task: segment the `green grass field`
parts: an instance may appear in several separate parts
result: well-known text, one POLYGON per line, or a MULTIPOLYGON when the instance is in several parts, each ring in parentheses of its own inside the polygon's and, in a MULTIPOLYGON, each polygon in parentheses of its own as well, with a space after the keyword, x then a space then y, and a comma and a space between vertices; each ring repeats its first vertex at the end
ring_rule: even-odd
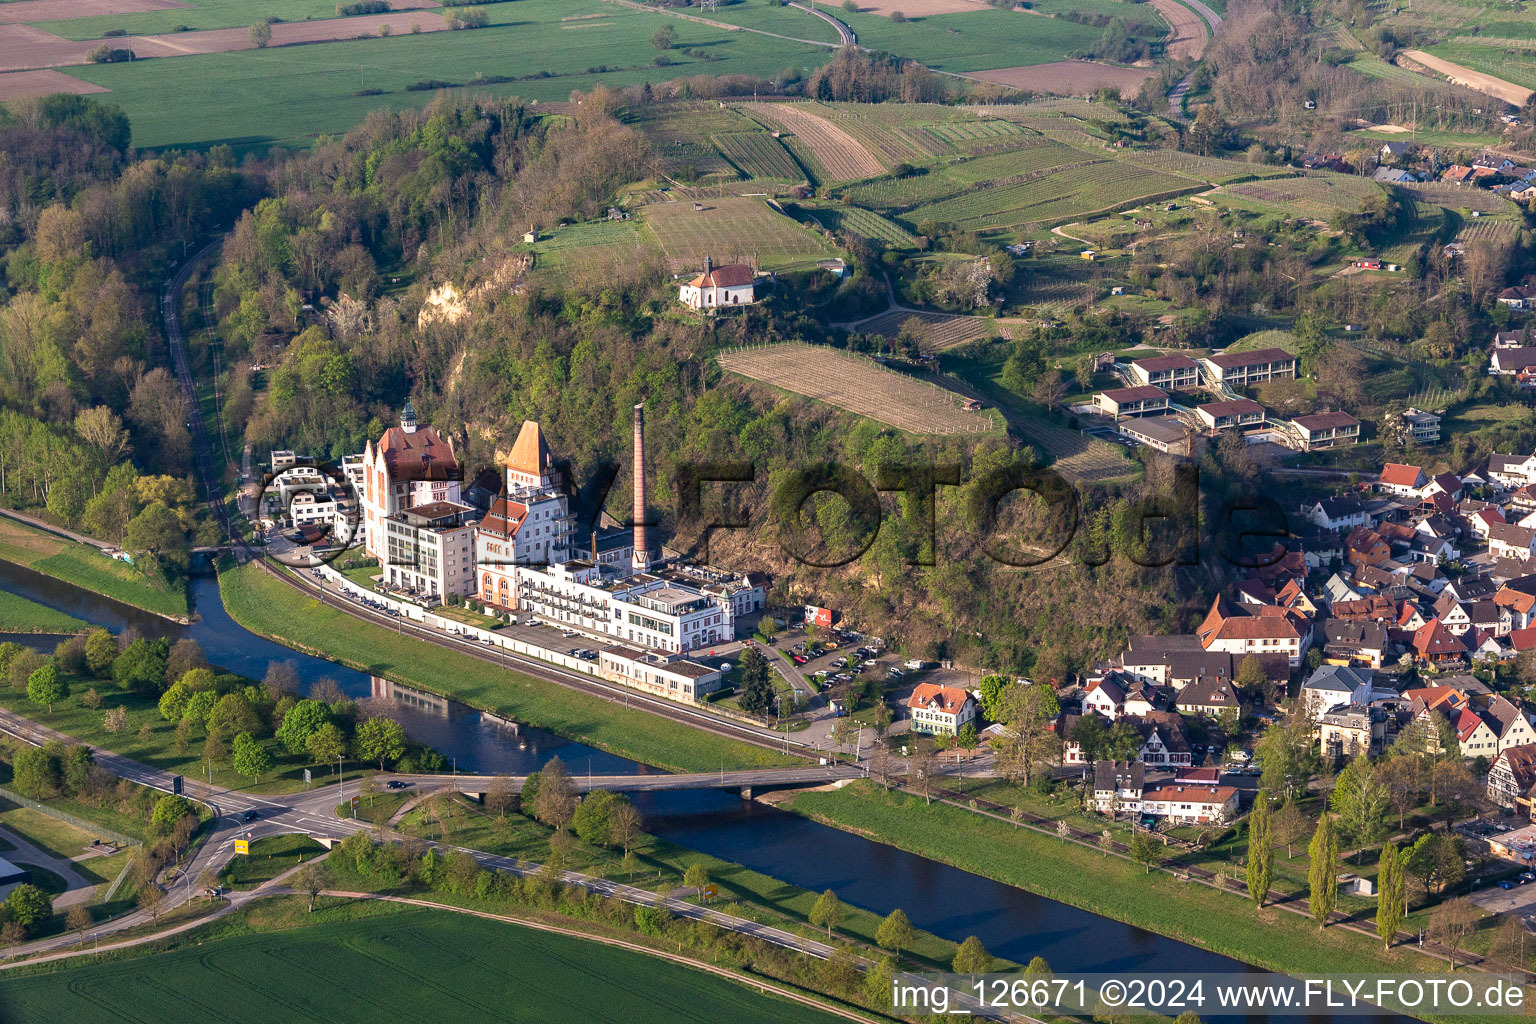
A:
MULTIPOLYGON (((905 55, 944 72, 961 72, 1024 66, 1060 60, 1070 51, 1091 49, 1103 30, 1063 19, 1047 18, 1017 12, 977 7, 975 11, 916 18, 898 24, 876 13, 836 13, 855 31, 861 46, 905 55)), ((1135 18, 1135 8, 1117 4, 1122 17, 1135 18)))
POLYGON ((294 834, 263 837, 251 842, 249 855, 237 855, 229 863, 223 876, 234 889, 251 889, 308 860, 325 853, 325 848, 307 836, 294 834))
POLYGON ((54 610, 15 594, 0 591, 0 633, 10 632, 21 633, 73 633, 86 627, 87 623, 65 613, 54 610))
POLYGON ((161 1023, 324 1021, 328 1024, 364 1024, 407 1019, 478 1024, 490 1020, 557 1021, 622 1019, 630 1024, 737 1021, 758 1024, 807 1024, 835 1019, 814 1009, 764 996, 745 985, 636 952, 452 912, 373 905, 346 905, 305 915, 302 901, 287 902, 296 922, 281 931, 252 931, 251 917, 276 916, 279 908, 261 908, 233 923, 194 931, 167 949, 153 943, 139 948, 138 955, 62 966, 48 973, 10 979, 0 991, 0 1018, 10 1023, 151 1019, 161 1023))
POLYGON ((694 210, 691 201, 647 205, 636 214, 656 236, 673 270, 691 270, 701 265, 704 255, 711 254, 718 265, 734 260, 750 261, 755 257, 761 269, 801 269, 839 253, 826 239, 769 206, 765 201, 751 198, 700 199, 703 210, 694 210))
MULTIPOLYGON (((621 267, 633 267, 644 260, 656 257, 658 252, 654 239, 635 222, 631 221, 596 221, 564 226, 546 232, 530 247, 536 254, 535 269, 570 273, 582 271, 608 274, 621 267)), ((377 575, 377 566, 368 571, 377 575)))
POLYGON ((789 763, 796 760, 768 750, 718 736, 493 665, 467 655, 438 649, 308 599, 251 564, 220 574, 220 586, 225 606, 233 618, 248 629, 303 649, 314 651, 358 669, 382 675, 581 740, 648 764, 688 771, 789 763))
MULTIPOLYGON (((736 0, 712 10, 688 9, 685 14, 792 38, 834 44, 839 42, 839 35, 834 27, 823 20, 796 8, 764 3, 759 0, 736 0)), ((759 40, 766 45, 772 45, 768 40, 759 40)))
POLYGON ((337 3, 324 0, 262 0, 259 16, 250 4, 234 0, 194 0, 189 7, 129 14, 99 15, 32 23, 38 28, 70 40, 95 39, 112 30, 121 29, 132 35, 143 35, 172 33, 183 28, 197 30, 247 26, 263 17, 276 17, 286 22, 335 18, 337 3))
POLYGON ((359 124, 371 109, 421 107, 433 98, 433 91, 406 91, 412 83, 431 79, 462 84, 477 94, 566 101, 573 90, 587 91, 599 84, 615 87, 692 75, 749 74, 769 79, 787 65, 816 66, 829 57, 828 49, 760 37, 592 0, 519 0, 485 6, 491 26, 473 31, 429 33, 174 58, 71 69, 82 78, 107 87, 132 120, 137 147, 202 146, 224 142, 245 150, 273 145, 307 146, 319 135, 341 133, 359 124), (664 23, 676 30, 677 48, 667 54, 670 65, 659 67, 649 38, 664 23), (492 85, 472 85, 475 77, 541 75, 549 76, 492 85), (680 53, 685 47, 720 56, 708 61, 680 53), (383 91, 380 95, 357 96, 364 89, 383 91))
POLYGON ((185 590, 169 589, 152 582, 131 566, 106 556, 96 549, 62 539, 8 519, 0 519, 0 559, 13 562, 136 607, 166 616, 182 619, 188 614, 185 590))
POLYGON ((991 230, 1059 221, 1157 196, 1204 189, 1203 185, 1188 178, 1111 162, 1062 169, 1018 183, 971 191, 955 198, 913 208, 903 218, 914 225, 925 220, 953 224, 965 230, 991 230))

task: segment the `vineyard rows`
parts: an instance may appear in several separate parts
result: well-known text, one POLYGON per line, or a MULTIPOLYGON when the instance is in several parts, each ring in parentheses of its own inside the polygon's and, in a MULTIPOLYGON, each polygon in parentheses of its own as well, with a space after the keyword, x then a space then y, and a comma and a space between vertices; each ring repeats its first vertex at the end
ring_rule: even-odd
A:
POLYGON ((838 181, 857 180, 877 176, 886 170, 879 159, 846 131, 806 109, 808 104, 762 104, 756 115, 778 125, 796 136, 826 173, 828 180, 838 181))
POLYGON ((973 191, 965 195, 914 209, 908 215, 911 220, 932 220, 969 229, 1012 226, 1046 221, 1103 210, 1146 196, 1157 195, 1194 187, 1190 179, 1136 168, 1116 162, 1103 162, 1057 171, 1013 185, 973 191))
POLYGON ((1083 162, 1087 158, 1082 152, 1041 138, 1037 143, 1022 149, 959 162, 931 170, 926 174, 900 179, 889 179, 849 188, 846 193, 856 203, 881 209, 894 210, 935 202, 975 190, 976 186, 984 183, 990 188, 1025 175, 1083 162))
POLYGON ((708 145, 710 136, 756 130, 754 122, 730 108, 722 108, 715 102, 691 102, 690 103, 648 104, 633 108, 627 118, 628 122, 648 136, 662 149, 677 141, 708 145))
POLYGON ((722 264, 732 259, 758 260, 761 269, 785 269, 805 266, 838 253, 822 236, 779 213, 762 200, 749 198, 701 199, 702 210, 693 210, 693 202, 676 202, 642 207, 645 223, 655 233, 673 271, 692 270, 700 266, 706 253, 722 264))
POLYGON ((1380 190, 1380 186, 1368 180, 1335 175, 1297 177, 1274 181, 1254 182, 1223 186, 1222 192, 1283 208, 1288 212, 1324 219, 1336 211, 1356 212, 1367 198, 1380 190))
POLYGON ((939 352, 971 342, 1007 333, 998 327, 994 321, 981 317, 901 310, 893 310, 856 325, 850 329, 854 333, 880 336, 889 339, 897 337, 903 328, 910 324, 915 328, 919 327, 922 340, 921 347, 924 352, 939 352))
POLYGON ((1509 209, 1508 201, 1497 195, 1484 189, 1463 187, 1445 183, 1430 182, 1405 185, 1417 197, 1451 209, 1465 209, 1483 212, 1499 212, 1509 209))
POLYGON ((901 162, 921 163, 947 152, 949 147, 917 130, 891 127, 867 120, 848 108, 818 106, 818 113, 828 119, 870 150, 878 154, 891 166, 901 162))
POLYGON ((957 396, 947 390, 884 367, 870 359, 826 347, 801 344, 781 344, 722 352, 717 359, 723 369, 909 432, 923 434, 985 433, 994 429, 994 418, 986 413, 964 411, 957 396))
POLYGON ((720 152, 744 177, 796 182, 804 180, 806 175, 787 150, 769 134, 764 132, 722 134, 713 140, 720 152))
POLYGON ((1294 169, 1248 163, 1243 161, 1203 156, 1170 150, 1155 149, 1128 151, 1120 158, 1133 165, 1187 176, 1213 184, 1244 177, 1282 177, 1295 174, 1294 169))
POLYGON ((838 233, 846 233, 884 242, 888 247, 902 249, 915 249, 918 245, 916 237, 902 226, 869 210, 853 206, 815 210, 811 214, 828 229, 838 233))

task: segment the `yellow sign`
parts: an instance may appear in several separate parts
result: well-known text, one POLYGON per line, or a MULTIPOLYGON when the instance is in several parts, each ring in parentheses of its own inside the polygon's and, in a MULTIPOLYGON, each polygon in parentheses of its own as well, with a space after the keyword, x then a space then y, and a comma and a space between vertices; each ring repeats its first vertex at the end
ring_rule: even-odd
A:
POLYGON ((245 839, 236 839, 234 842, 234 852, 238 855, 249 855, 249 840, 245 839))
POLYGON ((700 891, 703 898, 710 900, 715 899, 718 895, 718 885, 715 883, 710 883, 703 886, 700 891))

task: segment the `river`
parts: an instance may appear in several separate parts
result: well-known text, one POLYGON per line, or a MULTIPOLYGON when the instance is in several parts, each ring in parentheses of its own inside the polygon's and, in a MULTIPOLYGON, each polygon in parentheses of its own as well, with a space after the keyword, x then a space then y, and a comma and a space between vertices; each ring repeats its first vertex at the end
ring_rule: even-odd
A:
MULTIPOLYGON (((834 889, 843 901, 883 914, 901 906, 917 927, 957 942, 974 933, 993 954, 1022 963, 1039 954, 1060 972, 1216 972, 1253 970, 1238 961, 784 812, 722 791, 636 794, 636 802, 652 834, 814 891, 834 889)), ((509 725, 456 702, 399 691, 396 699, 375 696, 376 689, 392 689, 363 673, 289 649, 248 632, 225 613, 214 578, 195 577, 190 590, 197 621, 185 627, 0 560, 0 587, 114 631, 129 627, 147 635, 195 638, 214 665, 260 680, 271 661, 291 661, 306 686, 329 676, 343 691, 400 720, 413 740, 429 744, 455 761, 458 771, 524 773, 558 755, 573 772, 641 772, 655 770, 536 728, 509 725)), ((1334 1018, 1322 1014, 1308 1019, 1327 1024, 1334 1018)), ((59 638, 47 636, 38 643, 51 647, 59 638)), ((1210 1016, 1206 1020, 1236 1021, 1245 1018, 1210 1016)))

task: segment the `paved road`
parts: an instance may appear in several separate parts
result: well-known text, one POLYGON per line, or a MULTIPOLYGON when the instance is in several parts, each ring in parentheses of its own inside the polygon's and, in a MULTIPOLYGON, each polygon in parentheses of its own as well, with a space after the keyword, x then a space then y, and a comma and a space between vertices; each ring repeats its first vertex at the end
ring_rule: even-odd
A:
POLYGON ((0 826, 0 834, 14 849, 6 852, 5 858, 18 866, 32 866, 44 869, 60 876, 66 883, 66 891, 53 899, 55 912, 76 904, 89 901, 95 893, 96 883, 85 878, 77 869, 73 860, 56 856, 51 852, 41 848, 13 830, 0 826))
MULTIPOLYGON (((1167 95, 1169 116, 1178 120, 1184 120, 1183 102, 1191 87, 1193 71, 1178 82, 1167 95)), ((1199 0, 1179 0, 1179 2, 1192 9, 1206 21, 1210 29, 1212 40, 1223 23, 1223 18, 1199 0)))

